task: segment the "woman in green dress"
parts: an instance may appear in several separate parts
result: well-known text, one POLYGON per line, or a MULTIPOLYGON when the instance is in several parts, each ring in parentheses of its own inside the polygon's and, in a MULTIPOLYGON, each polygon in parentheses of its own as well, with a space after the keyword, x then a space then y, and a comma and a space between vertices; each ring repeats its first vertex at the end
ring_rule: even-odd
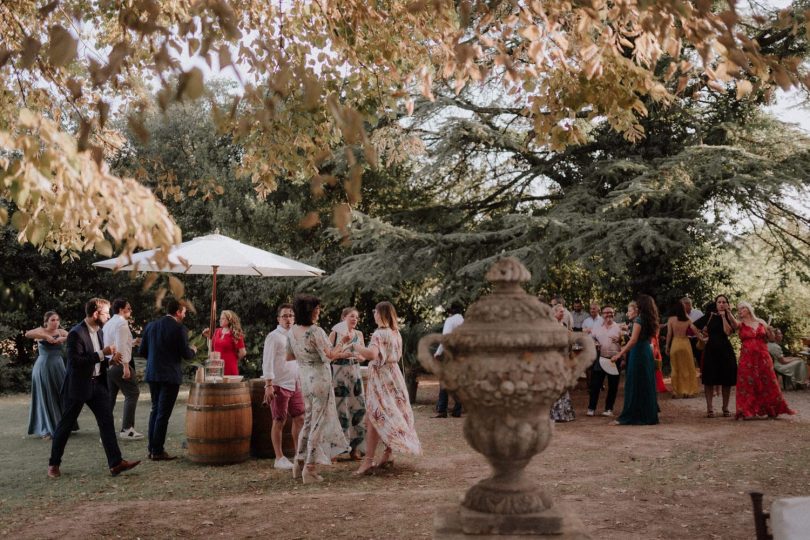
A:
MULTIPOLYGON (((659 321, 658 311, 654 300, 649 295, 640 295, 636 303, 638 314, 633 321, 630 339, 624 346, 611 360, 618 361, 624 354, 629 353, 624 391, 624 403, 622 412, 615 424, 623 425, 651 425, 659 423, 657 397, 655 378, 655 364, 651 341, 658 329, 659 321)), ((631 305, 627 311, 631 311, 631 305)))

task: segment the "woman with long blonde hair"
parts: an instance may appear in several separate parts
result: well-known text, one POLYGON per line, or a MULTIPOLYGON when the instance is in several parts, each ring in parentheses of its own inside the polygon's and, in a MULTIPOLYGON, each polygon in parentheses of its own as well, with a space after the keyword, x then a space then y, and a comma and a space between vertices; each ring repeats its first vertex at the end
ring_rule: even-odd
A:
POLYGON ((362 358, 369 359, 368 384, 366 390, 366 456, 355 474, 369 474, 376 468, 391 467, 393 463, 391 456, 393 451, 415 454, 421 454, 421 445, 414 426, 414 416, 411 408, 404 378, 398 363, 402 355, 402 338, 399 332, 397 316, 394 306, 389 302, 379 302, 374 309, 374 318, 377 328, 371 337, 368 348, 361 347, 356 350, 362 358), (385 449, 379 461, 374 460, 377 444, 383 442, 385 449))
POLYGON ((767 339, 773 337, 773 329, 762 319, 757 318, 753 306, 747 302, 738 302, 739 336, 742 343, 737 374, 736 409, 735 419, 748 419, 760 416, 774 418, 780 414, 796 414, 788 406, 780 389, 767 346, 767 339))
MULTIPOLYGON (((239 375, 238 362, 247 355, 244 340, 244 333, 242 329, 240 319, 235 312, 228 310, 222 310, 219 321, 220 327, 215 330, 213 338, 211 340, 211 350, 220 353, 220 357, 224 362, 224 375, 239 375)), ((209 337, 210 331, 207 329, 202 332, 204 337, 209 337)))

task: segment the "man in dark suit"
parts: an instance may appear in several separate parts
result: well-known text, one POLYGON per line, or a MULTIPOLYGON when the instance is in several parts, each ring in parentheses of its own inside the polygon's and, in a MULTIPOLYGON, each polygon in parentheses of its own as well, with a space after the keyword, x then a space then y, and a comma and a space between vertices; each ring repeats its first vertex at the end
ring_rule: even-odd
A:
POLYGON ((111 355, 111 362, 120 363, 122 355, 110 347, 104 347, 101 327, 110 317, 110 301, 94 298, 85 304, 86 318, 70 330, 67 339, 67 372, 62 389, 64 411, 53 438, 48 470, 48 476, 54 478, 61 476, 60 466, 65 447, 73 426, 86 403, 95 416, 111 474, 115 476, 138 465, 140 461, 129 462, 122 459, 115 432, 106 379, 107 363, 105 355, 111 355))
POLYGON ((149 385, 152 404, 148 429, 148 458, 156 461, 176 459, 165 451, 164 447, 168 424, 179 390, 182 379, 181 364, 183 358, 192 359, 196 353, 196 348, 189 345, 187 329, 181 324, 186 314, 186 307, 174 298, 168 298, 166 305, 166 316, 151 322, 144 329, 140 350, 140 355, 147 358, 145 380, 149 385))

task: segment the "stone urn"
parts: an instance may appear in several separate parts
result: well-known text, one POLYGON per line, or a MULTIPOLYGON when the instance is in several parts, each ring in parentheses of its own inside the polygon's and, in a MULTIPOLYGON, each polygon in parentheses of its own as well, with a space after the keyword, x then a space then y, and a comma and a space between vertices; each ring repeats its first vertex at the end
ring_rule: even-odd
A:
POLYGON ((419 359, 424 367, 438 376, 445 388, 461 399, 466 413, 464 435, 469 444, 489 461, 495 472, 492 476, 471 487, 465 495, 461 506, 440 510, 436 517, 436 537, 442 537, 443 526, 447 537, 455 537, 459 534, 496 535, 503 534, 554 535, 558 538, 589 538, 582 532, 571 534, 573 517, 557 509, 548 495, 531 479, 524 474, 524 469, 533 456, 546 448, 554 431, 549 408, 567 390, 571 388, 595 356, 594 340, 580 333, 572 334, 552 318, 550 307, 524 291, 522 284, 531 278, 529 271, 515 258, 507 257, 499 260, 487 271, 486 278, 492 285, 492 292, 471 305, 465 315, 464 323, 448 335, 432 334, 421 338, 419 345, 419 359), (433 357, 432 346, 441 343, 444 348, 441 357, 433 357))

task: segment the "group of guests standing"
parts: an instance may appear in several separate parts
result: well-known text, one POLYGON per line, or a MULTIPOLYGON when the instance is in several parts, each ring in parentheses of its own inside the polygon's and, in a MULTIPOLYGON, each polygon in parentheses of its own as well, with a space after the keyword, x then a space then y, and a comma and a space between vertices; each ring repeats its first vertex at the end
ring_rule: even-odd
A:
MULTIPOLYGON (((732 416, 729 407, 731 387, 736 386, 736 419, 748 419, 760 416, 775 417, 781 414, 795 414, 784 400, 768 348, 768 341, 774 342, 776 330, 757 317, 750 302, 739 302, 737 319, 734 315, 727 297, 719 294, 707 307, 705 313, 693 308, 689 297, 674 302, 666 325, 661 325, 657 305, 651 296, 642 295, 628 305, 626 326, 614 322, 615 310, 611 305, 603 306, 600 311, 598 304, 591 304, 589 312, 583 312, 581 302, 575 302, 574 312, 568 312, 559 300, 552 307, 552 314, 557 321, 573 331, 582 331, 591 335, 596 342, 598 354, 590 369, 588 417, 594 415, 605 379, 609 383, 603 416, 612 416, 619 385, 618 368, 627 366, 623 408, 615 424, 658 424, 657 393, 666 390, 660 370, 661 359, 658 341, 660 328, 666 326, 665 350, 670 359, 673 398, 694 397, 700 392, 696 365, 700 365, 700 379, 703 385, 708 417, 715 417, 713 402, 716 395, 722 395, 722 416, 732 416), (738 333, 742 345, 739 363, 729 338, 733 333, 738 333), (600 358, 609 360, 617 369, 607 366, 608 372, 600 358)), ((551 418, 559 422, 571 421, 576 417, 567 391, 551 408, 551 418)), ((787 362, 783 365, 797 366, 802 369, 801 361, 787 362)))
MULTIPOLYGON (((329 335, 317 325, 322 306, 316 297, 302 294, 277 309, 278 327, 267 336, 263 358, 266 403, 272 408, 273 424, 271 434, 277 458, 275 468, 289 468, 306 483, 323 481, 316 466, 331 464, 334 457, 344 452, 361 463, 355 474, 371 474, 376 468, 391 467, 393 451, 417 454, 422 451, 399 362, 402 355, 402 341, 395 307, 388 302, 378 303, 373 312, 377 328, 366 345, 361 332, 356 328, 360 313, 354 307, 343 309, 342 320, 329 335), (281 435, 287 416, 292 418, 296 452, 292 463, 282 454, 281 435), (360 373, 359 362, 368 361, 368 383, 364 386, 360 373), (379 443, 385 447, 379 459, 375 459, 379 443)), ((104 299, 93 298, 85 306, 86 318, 68 332, 59 328, 60 319, 56 312, 46 313, 43 326, 25 334, 39 341, 39 357, 34 368, 29 433, 53 439, 48 475, 57 479, 67 440, 84 405, 88 405, 96 418, 111 474, 115 475, 139 465, 140 461, 124 461, 117 441, 144 438, 134 428, 135 408, 139 395, 132 358, 133 347, 139 346, 139 354, 147 359, 145 379, 149 386, 152 404, 148 429, 148 458, 155 462, 176 459, 165 451, 166 432, 182 381, 181 360, 193 358, 197 350, 188 343, 188 331, 183 325, 187 307, 173 298, 166 300, 166 315, 146 325, 141 340, 134 340, 127 321, 133 312, 127 300, 116 300, 112 305, 104 299), (122 427, 116 438, 113 415, 117 391, 124 391, 125 401, 122 427), (67 366, 61 357, 61 344, 67 344, 67 366)), ((244 335, 237 315, 225 310, 211 341, 225 362, 225 374, 238 374, 238 360, 244 356, 244 335)))
POLYGON ((359 318, 359 311, 353 307, 343 309, 341 320, 328 335, 318 324, 322 305, 317 297, 302 294, 295 297, 293 303, 279 306, 277 314, 278 326, 266 337, 263 354, 263 374, 265 381, 265 403, 271 407, 273 420, 271 435, 276 457, 274 468, 291 469, 294 478, 301 476, 304 483, 322 482, 324 478, 318 474, 318 465, 329 465, 341 453, 361 462, 356 475, 371 474, 376 469, 392 466, 393 451, 417 454, 422 450, 414 425, 414 419, 399 361, 402 355, 402 343, 396 311, 390 302, 379 302, 372 313, 377 327, 366 346, 363 334, 356 328, 359 318), (288 416, 292 418, 292 429, 296 448, 293 462, 283 455, 282 430, 288 416), (368 361, 367 385, 363 384, 358 363, 368 361), (384 449, 379 459, 375 459, 380 442, 384 449))
POLYGON ((26 332, 26 336, 39 341, 39 355, 32 373, 32 401, 29 419, 29 433, 51 440, 51 453, 47 473, 50 478, 60 478, 62 458, 71 432, 78 429, 77 419, 86 404, 95 417, 110 472, 114 476, 140 465, 140 460, 130 461, 123 459, 118 441, 144 438, 134 429, 135 411, 139 395, 132 350, 139 346, 139 354, 147 358, 145 379, 148 384, 152 401, 148 429, 148 460, 159 461, 176 459, 165 451, 164 446, 168 424, 182 381, 181 360, 193 358, 197 350, 188 343, 188 333, 182 323, 186 313, 186 306, 171 298, 166 301, 166 315, 146 325, 141 339, 134 339, 128 323, 132 312, 131 304, 122 298, 111 303, 106 299, 92 298, 84 306, 85 318, 68 332, 59 328, 60 318, 56 312, 46 312, 43 326, 26 332), (119 390, 125 396, 121 430, 116 434, 113 412, 119 390), (66 349, 66 363, 62 358, 61 349, 63 343, 66 349))

